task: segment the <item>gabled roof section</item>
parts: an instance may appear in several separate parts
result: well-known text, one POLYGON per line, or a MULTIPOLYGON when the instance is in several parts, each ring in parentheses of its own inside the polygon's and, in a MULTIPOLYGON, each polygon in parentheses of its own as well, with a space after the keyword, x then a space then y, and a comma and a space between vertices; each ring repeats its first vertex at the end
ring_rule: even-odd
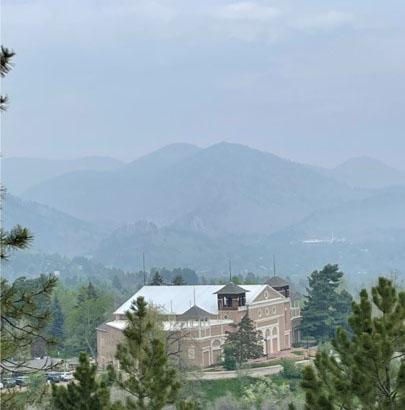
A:
MULTIPOLYGON (((184 285, 182 286, 144 286, 118 308, 114 313, 116 315, 122 315, 131 308, 131 302, 135 300, 140 296, 143 296, 146 302, 153 305, 160 310, 162 314, 170 315, 171 314, 180 315, 193 306, 194 303, 204 310, 216 315, 218 312, 218 305, 216 293, 224 287, 223 285, 184 285)), ((244 285, 243 293, 246 292, 246 304, 252 303, 260 293, 267 285, 244 285)))
POLYGON ((286 297, 281 293, 269 285, 263 285, 263 288, 250 299, 250 304, 260 303, 265 301, 286 300, 286 297))
POLYGON ((289 286, 289 284, 285 279, 278 276, 274 276, 270 278, 265 282, 265 283, 271 286, 272 287, 282 287, 289 286))
POLYGON ((229 282, 219 290, 213 293, 220 295, 236 295, 243 294, 250 291, 237 285, 232 282, 229 282))
POLYGON ((187 320, 192 319, 199 320, 209 318, 214 316, 214 315, 210 313, 196 305, 193 305, 193 306, 180 315, 178 315, 178 318, 187 320))

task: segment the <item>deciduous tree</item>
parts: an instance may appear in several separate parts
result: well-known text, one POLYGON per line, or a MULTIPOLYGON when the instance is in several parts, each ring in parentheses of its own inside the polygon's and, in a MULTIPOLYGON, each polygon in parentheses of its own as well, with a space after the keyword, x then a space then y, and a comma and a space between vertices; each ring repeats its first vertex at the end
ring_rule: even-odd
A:
POLYGON ((111 310, 112 302, 112 297, 105 292, 95 288, 91 281, 88 285, 81 288, 77 297, 77 302, 70 317, 71 337, 69 341, 70 350, 77 351, 85 351, 95 357, 96 351, 96 328, 106 319, 108 310, 111 310))

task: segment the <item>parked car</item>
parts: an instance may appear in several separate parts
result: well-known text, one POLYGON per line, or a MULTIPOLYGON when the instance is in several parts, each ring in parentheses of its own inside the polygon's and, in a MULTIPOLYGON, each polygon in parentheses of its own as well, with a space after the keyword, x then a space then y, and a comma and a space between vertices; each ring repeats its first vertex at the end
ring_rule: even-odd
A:
POLYGON ((26 376, 17 376, 15 380, 17 386, 21 386, 20 387, 28 385, 29 381, 29 378, 26 376))
POLYGON ((52 384, 59 383, 61 380, 61 374, 58 372, 48 372, 47 375, 47 380, 52 384))
POLYGON ((66 382, 70 381, 74 379, 73 372, 65 372, 61 373, 61 379, 62 381, 66 382))
POLYGON ((3 378, 1 381, 2 387, 0 388, 12 388, 16 386, 16 380, 13 378, 9 377, 7 378, 3 378))

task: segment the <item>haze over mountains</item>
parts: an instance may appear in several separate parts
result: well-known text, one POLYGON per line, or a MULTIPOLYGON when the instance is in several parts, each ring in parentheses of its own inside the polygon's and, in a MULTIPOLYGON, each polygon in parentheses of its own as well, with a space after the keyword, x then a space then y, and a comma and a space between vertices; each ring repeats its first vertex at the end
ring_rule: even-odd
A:
POLYGON ((354 187, 373 188, 382 188, 394 185, 405 185, 405 172, 391 167, 378 160, 367 157, 358 157, 350 159, 334 168, 331 172, 331 176, 354 187))
POLYGON ((325 208, 347 200, 360 197, 362 193, 348 187, 308 166, 295 163, 276 156, 236 144, 221 143, 199 151, 182 144, 166 147, 123 167, 109 172, 79 171, 48 180, 26 191, 25 198, 47 204, 82 219, 98 222, 105 221, 118 224, 129 223, 142 219, 149 220, 161 225, 174 223, 187 224, 209 231, 243 234, 250 233, 270 233, 299 221, 310 213, 320 208, 325 208))
POLYGON ((30 201, 23 200, 10 194, 6 194, 5 200, 3 204, 4 226, 6 230, 17 224, 27 227, 35 234, 35 240, 32 246, 34 250, 41 250, 50 253, 56 252, 70 256, 85 253, 92 249, 97 245, 99 238, 106 231, 90 223, 82 221, 69 215, 48 206, 30 201))
MULTIPOLYGON (((110 161, 91 167, 71 169, 67 172, 36 179, 22 194, 23 199, 47 205, 43 208, 19 202, 19 214, 6 214, 10 225, 19 221, 37 230, 39 247, 48 250, 53 249, 66 254, 90 254, 104 264, 135 270, 140 255, 144 250, 153 266, 185 266, 215 274, 231 257, 236 270, 269 270, 273 253, 278 253, 281 267, 291 274, 302 274, 323 262, 339 262, 352 272, 392 270, 405 270, 405 181, 404 174, 373 159, 359 158, 350 160, 332 170, 328 170, 297 163, 241 145, 221 143, 204 149, 188 144, 172 144, 128 164, 110 161), (42 224, 36 214, 51 213, 54 224, 42 224), (77 246, 83 239, 87 246, 77 246), (48 249, 48 241, 54 244, 48 249)), ((16 192, 22 185, 9 178, 9 191, 16 192)))
POLYGON ((122 165, 122 162, 114 158, 93 156, 94 157, 84 157, 79 159, 67 160, 48 159, 36 158, 5 158, 3 166, 4 171, 3 178, 3 182, 11 193, 19 195, 29 188, 44 181, 69 172, 88 169, 102 171, 114 169, 122 165))

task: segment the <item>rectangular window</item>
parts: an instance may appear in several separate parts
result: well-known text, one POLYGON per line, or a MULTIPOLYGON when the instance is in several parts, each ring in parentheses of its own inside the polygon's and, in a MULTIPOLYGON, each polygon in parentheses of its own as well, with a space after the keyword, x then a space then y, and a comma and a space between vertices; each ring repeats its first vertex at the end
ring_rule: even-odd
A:
POLYGON ((195 358, 195 349, 193 348, 189 348, 188 351, 188 357, 190 360, 194 360, 195 358))

